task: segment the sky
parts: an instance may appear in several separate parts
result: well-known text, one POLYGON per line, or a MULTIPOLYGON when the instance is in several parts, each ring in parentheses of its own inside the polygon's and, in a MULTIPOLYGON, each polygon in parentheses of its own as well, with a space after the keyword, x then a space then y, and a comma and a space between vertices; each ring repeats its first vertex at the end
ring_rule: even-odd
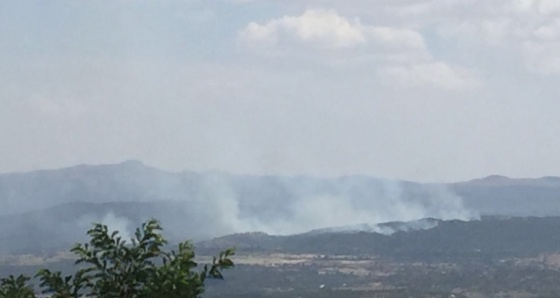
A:
POLYGON ((115 163, 134 158, 164 170, 221 171, 249 174, 336 176, 357 174, 429 182, 458 181, 496 174, 514 177, 536 177, 560 174, 560 1, 554 0, 390 0, 306 0, 194 0, 138 1, 23 0, 0 2, 0 172, 26 171, 83 164, 115 163))

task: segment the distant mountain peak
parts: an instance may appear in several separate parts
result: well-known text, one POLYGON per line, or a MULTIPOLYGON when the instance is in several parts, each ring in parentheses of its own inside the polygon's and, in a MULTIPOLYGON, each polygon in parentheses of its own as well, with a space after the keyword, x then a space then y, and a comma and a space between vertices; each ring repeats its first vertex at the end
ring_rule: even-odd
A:
POLYGON ((122 166, 133 167, 144 167, 146 166, 142 161, 134 159, 130 159, 132 160, 127 160, 120 163, 118 165, 122 166))
POLYGON ((560 186, 560 177, 550 176, 546 176, 539 178, 511 178, 506 176, 498 175, 491 175, 486 177, 463 182, 456 183, 456 185, 485 186, 483 187, 502 187, 515 185, 516 186, 540 186, 555 187, 560 186))
POLYGON ((139 160, 132 159, 116 163, 91 164, 86 164, 86 163, 68 167, 64 168, 47 170, 48 171, 71 170, 78 170, 98 168, 142 168, 147 167, 143 162, 139 160))
POLYGON ((508 180, 512 179, 506 176, 500 175, 490 175, 488 176, 483 178, 480 180, 489 181, 500 181, 508 180))
POLYGON ((463 182, 459 182, 458 184, 479 185, 489 186, 496 185, 496 186, 501 185, 505 185, 510 184, 515 182, 517 180, 506 176, 494 174, 495 175, 490 175, 485 177, 471 180, 463 182))

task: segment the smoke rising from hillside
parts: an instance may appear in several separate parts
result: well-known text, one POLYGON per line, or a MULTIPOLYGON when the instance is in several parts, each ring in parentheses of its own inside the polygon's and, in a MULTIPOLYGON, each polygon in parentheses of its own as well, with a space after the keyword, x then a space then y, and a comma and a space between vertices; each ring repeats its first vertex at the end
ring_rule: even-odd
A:
POLYGON ((3 207, 11 213, 0 218, 14 227, 21 225, 23 234, 30 234, 32 230, 41 235, 45 229, 54 236, 71 243, 84 240, 86 230, 95 222, 107 224, 111 230, 119 230, 124 238, 129 238, 133 228, 151 218, 158 218, 170 239, 186 239, 201 240, 233 233, 259 231, 279 235, 303 233, 316 229, 345 226, 370 225, 394 221, 408 221, 426 218, 471 220, 479 218, 477 212, 466 208, 461 197, 444 185, 414 183, 360 176, 332 178, 265 176, 247 176, 218 173, 167 172, 148 167, 138 162, 128 162, 116 165, 85 166, 15 175, 0 176, 0 197, 7 197, 3 207))
MULTIPOLYGON (((393 221, 411 221, 424 218, 471 220, 480 218, 476 212, 468 209, 463 205, 462 198, 455 194, 443 185, 413 185, 417 188, 413 190, 408 189, 398 181, 385 180, 373 187, 362 181, 352 181, 319 189, 317 185, 307 184, 282 184, 282 190, 286 195, 280 205, 265 200, 255 203, 256 212, 250 214, 242 209, 248 209, 246 199, 230 184, 213 176, 207 190, 195 201, 201 205, 196 209, 209 210, 215 215, 216 225, 226 229, 216 232, 223 234, 238 232, 260 231, 279 235, 302 233, 315 229, 338 226, 352 226, 362 224, 375 224, 393 221)), ((187 201, 185 208, 189 208, 192 202, 187 201)))
POLYGON ((87 214, 82 216, 78 221, 77 226, 84 231, 90 229, 93 223, 99 223, 107 226, 110 234, 115 231, 119 231, 118 235, 123 239, 127 240, 131 239, 132 235, 132 231, 133 225, 130 220, 123 216, 117 216, 114 211, 110 211, 102 216, 91 214, 87 214))

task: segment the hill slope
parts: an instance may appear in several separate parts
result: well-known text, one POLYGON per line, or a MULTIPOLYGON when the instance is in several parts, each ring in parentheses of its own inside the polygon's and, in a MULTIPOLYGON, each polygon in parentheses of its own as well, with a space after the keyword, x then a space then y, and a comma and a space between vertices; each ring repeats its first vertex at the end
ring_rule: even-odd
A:
POLYGON ((334 178, 232 175, 225 173, 166 172, 147 166, 136 160, 119 164, 90 166, 84 165, 62 169, 0 175, 0 224, 5 228, 0 231, 0 251, 18 251, 23 248, 48 249, 57 243, 65 245, 79 240, 91 222, 100 221, 128 232, 140 222, 152 217, 161 219, 167 232, 174 238, 192 238, 199 240, 233 233, 258 231, 282 235, 295 234, 323 228, 342 226, 366 227, 380 223, 395 221, 409 221, 424 218, 470 220, 481 215, 560 216, 560 178, 548 177, 537 179, 514 179, 498 176, 451 184, 425 184, 376 178, 365 176, 349 176, 334 178))

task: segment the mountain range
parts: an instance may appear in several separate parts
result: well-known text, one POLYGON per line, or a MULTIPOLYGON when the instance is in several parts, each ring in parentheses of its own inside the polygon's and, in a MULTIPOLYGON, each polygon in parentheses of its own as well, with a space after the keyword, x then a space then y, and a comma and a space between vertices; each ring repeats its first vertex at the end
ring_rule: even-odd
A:
POLYGON ((328 178, 301 176, 276 176, 238 175, 220 172, 169 172, 150 167, 138 161, 127 161, 119 164, 97 165, 81 165, 62 169, 0 174, 0 226, 0 252, 5 253, 32 251, 48 251, 63 248, 84 239, 86 229, 94 222, 102 222, 126 235, 145 220, 153 217, 161 220, 166 234, 171 239, 191 238, 197 241, 234 233, 259 231, 274 235, 286 235, 338 230, 359 230, 384 233, 378 224, 388 222, 408 222, 422 219, 470 221, 487 215, 512 216, 560 216, 560 177, 545 177, 533 179, 514 179, 502 176, 491 176, 464 182, 432 184, 393 180, 359 175, 328 178))

